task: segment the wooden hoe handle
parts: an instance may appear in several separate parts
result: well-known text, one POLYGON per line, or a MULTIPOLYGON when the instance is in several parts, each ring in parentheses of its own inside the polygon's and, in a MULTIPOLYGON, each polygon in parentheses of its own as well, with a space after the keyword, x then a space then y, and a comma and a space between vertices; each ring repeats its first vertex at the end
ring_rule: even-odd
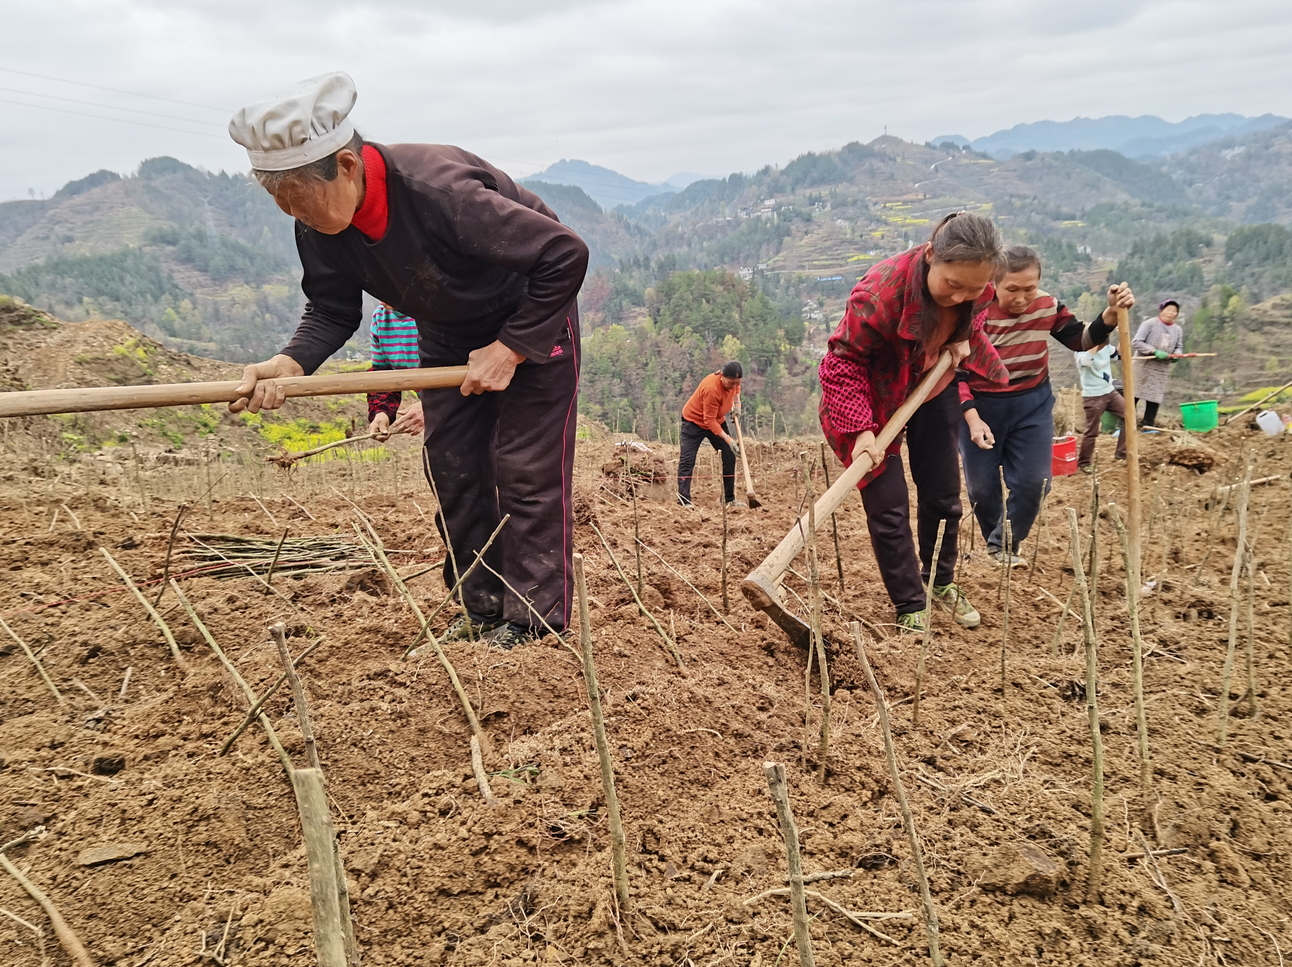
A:
MULTIPOLYGON (((742 589, 753 605, 761 611, 776 603, 768 598, 770 591, 803 547, 809 519, 806 513, 774 550, 743 582, 742 589)), ((926 401, 934 386, 953 365, 950 351, 944 351, 935 365, 921 379, 912 393, 878 434, 875 445, 881 450, 887 450, 919 407, 926 401)), ((874 466, 868 454, 854 450, 852 463, 815 504, 815 520, 819 526, 828 521, 849 493, 874 466)))
MULTIPOLYGON (((0 393, 0 417, 12 417, 110 410, 234 402, 241 380, 28 391, 0 393)), ((467 366, 453 366, 275 378, 274 382, 284 387, 289 398, 434 389, 461 386, 467 371, 467 366)))

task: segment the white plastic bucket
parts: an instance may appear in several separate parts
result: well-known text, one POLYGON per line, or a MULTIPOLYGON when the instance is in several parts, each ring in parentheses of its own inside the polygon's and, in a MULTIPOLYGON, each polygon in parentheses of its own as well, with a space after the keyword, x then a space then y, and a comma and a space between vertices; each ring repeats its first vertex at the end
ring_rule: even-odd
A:
POLYGON ((1283 433, 1285 428, 1282 418, 1273 410, 1265 410, 1257 415, 1256 420, 1259 427, 1267 434, 1273 436, 1279 435, 1283 433))

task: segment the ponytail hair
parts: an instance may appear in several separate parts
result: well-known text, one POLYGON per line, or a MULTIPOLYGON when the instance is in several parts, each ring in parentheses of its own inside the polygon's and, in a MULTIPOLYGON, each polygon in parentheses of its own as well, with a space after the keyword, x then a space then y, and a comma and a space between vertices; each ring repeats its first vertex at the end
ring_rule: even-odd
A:
MULTIPOLYGON (((927 343, 939 330, 938 307, 928 292, 927 276, 930 262, 961 262, 990 263, 999 271, 1006 258, 1004 244, 999 231, 990 219, 977 213, 962 211, 952 213, 943 218, 933 230, 928 241, 929 259, 920 258, 920 270, 924 279, 925 307, 920 324, 921 340, 927 343)), ((948 342, 956 342, 969 338, 972 328, 974 302, 965 302, 956 307, 957 324, 948 342)))

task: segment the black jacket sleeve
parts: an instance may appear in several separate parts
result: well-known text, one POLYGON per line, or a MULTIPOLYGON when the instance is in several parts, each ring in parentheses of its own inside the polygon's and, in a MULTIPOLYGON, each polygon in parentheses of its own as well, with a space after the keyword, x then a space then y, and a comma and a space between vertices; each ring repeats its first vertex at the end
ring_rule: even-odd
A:
MULTIPOLYGON (((499 342, 539 364, 547 361, 566 324, 568 313, 585 278, 589 255, 587 245, 573 230, 549 215, 510 198, 483 183, 475 180, 454 190, 452 200, 456 247, 464 254, 498 265, 526 278, 526 292, 498 335, 499 342)), ((530 194, 518 185, 516 192, 530 194)))
POLYGON ((1082 324, 1062 303, 1057 305, 1056 320, 1051 330, 1051 336, 1066 347, 1074 351, 1085 351, 1103 343, 1114 329, 1104 322, 1102 314, 1087 326, 1082 324))
POLYGON ((296 226, 297 246, 303 269, 302 286, 307 302, 300 325, 282 352, 299 363, 306 374, 311 374, 349 339, 360 327, 363 317, 362 301, 363 291, 360 283, 344 273, 327 266, 311 243, 313 234, 298 222, 296 226))

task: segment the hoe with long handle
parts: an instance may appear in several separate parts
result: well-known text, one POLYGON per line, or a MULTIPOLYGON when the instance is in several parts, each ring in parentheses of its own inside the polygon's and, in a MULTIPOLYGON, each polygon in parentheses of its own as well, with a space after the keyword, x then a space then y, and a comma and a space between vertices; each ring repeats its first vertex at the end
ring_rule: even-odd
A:
POLYGON ((733 415, 732 419, 735 426, 747 491, 747 504, 752 510, 761 507, 761 503, 756 495, 749 466, 747 454, 739 419, 733 415))
MULTIPOLYGON (((0 393, 0 418, 95 411, 233 402, 237 397, 238 379, 225 381, 8 392, 0 393)), ((467 366, 455 366, 278 378, 273 381, 284 388, 288 398, 433 389, 460 386, 466 376, 467 366)))
MULTIPOLYGON (((806 512, 767 558, 742 581, 742 591, 754 608, 765 613, 797 644, 806 648, 810 641, 810 627, 786 609, 780 584, 788 567, 803 548, 809 518, 806 512)), ((915 412, 927 399, 936 384, 952 365, 951 352, 944 351, 933 368, 926 372, 911 394, 877 435, 876 446, 881 450, 887 450, 915 412)), ((829 519, 846 497, 873 467, 872 459, 865 453, 854 451, 852 463, 815 504, 815 521, 819 524, 829 519)))

